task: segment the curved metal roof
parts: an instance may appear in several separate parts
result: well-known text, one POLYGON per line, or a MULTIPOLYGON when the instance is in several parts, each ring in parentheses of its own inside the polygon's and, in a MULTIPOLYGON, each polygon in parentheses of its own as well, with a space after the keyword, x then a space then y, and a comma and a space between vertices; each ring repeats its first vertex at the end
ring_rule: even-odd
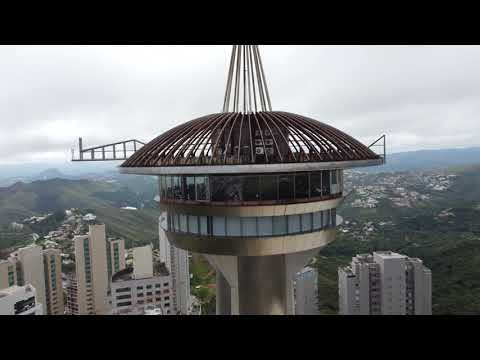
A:
POLYGON ((213 114, 198 118, 178 126, 164 133, 140 149, 121 165, 121 168, 216 165, 279 164, 287 163, 359 161, 381 158, 369 148, 345 133, 324 123, 294 113, 272 111, 250 113, 232 112, 213 114))

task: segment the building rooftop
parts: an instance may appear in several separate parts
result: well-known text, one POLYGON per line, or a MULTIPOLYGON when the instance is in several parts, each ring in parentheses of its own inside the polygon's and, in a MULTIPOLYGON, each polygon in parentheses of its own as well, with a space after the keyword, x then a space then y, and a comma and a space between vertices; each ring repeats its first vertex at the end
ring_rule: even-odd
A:
POLYGON ((375 255, 384 259, 403 259, 407 258, 407 256, 396 253, 389 251, 377 251, 379 252, 374 252, 374 256, 375 255))
POLYGON ((0 290, 0 298, 11 295, 17 293, 21 292, 24 293, 33 292, 34 290, 34 288, 29 284, 22 286, 18 286, 16 285, 6 288, 0 290))
POLYGON ((124 168, 134 168, 178 166, 212 165, 280 164, 285 163, 326 162, 372 160, 381 158, 366 146, 338 129, 316 120, 288 112, 267 111, 251 113, 220 113, 208 115, 182 124, 164 133, 137 151, 120 166, 124 168))
MULTIPOLYGON (((134 280, 133 274, 134 270, 133 266, 128 266, 128 267, 112 275, 112 282, 127 281, 134 280)), ((170 274, 167 267, 166 267, 165 263, 159 262, 158 261, 153 263, 153 276, 156 277, 165 276, 169 276, 170 274)))

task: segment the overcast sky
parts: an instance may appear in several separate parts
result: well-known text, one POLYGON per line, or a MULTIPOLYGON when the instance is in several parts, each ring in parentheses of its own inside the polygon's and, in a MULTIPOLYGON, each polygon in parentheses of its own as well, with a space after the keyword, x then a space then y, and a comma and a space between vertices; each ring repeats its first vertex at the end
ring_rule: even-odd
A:
MULTIPOLYGON (((172 127, 194 118, 221 111, 231 47, 227 46, 0 46, 0 161, 23 161, 68 160, 78 137, 82 136, 86 147, 132 138, 148 141, 172 127)), ((288 111, 311 117, 334 126, 358 139, 367 145, 384 133, 387 134, 388 152, 457 147, 480 146, 480 46, 261 46, 261 52, 274 110, 288 111)))

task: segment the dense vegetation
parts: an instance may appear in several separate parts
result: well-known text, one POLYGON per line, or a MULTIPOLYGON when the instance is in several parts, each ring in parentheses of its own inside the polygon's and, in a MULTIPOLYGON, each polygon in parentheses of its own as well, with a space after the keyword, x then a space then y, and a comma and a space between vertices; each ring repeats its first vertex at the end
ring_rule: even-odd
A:
POLYGON ((98 220, 106 224, 108 235, 126 238, 127 247, 158 243, 158 211, 151 195, 155 192, 155 181, 148 182, 140 178, 141 182, 134 191, 127 187, 120 184, 99 181, 55 179, 43 181, 36 181, 27 184, 18 183, 6 188, 0 188, 0 248, 5 248, 15 245, 20 246, 30 241, 32 232, 41 236, 56 228, 60 222, 59 216, 64 216, 65 209, 74 208, 87 209, 97 215, 98 220), (12 231, 10 224, 14 222, 19 222, 28 217, 41 215, 52 212, 54 216, 39 224, 26 226, 22 231, 12 231), (124 206, 138 207, 137 211, 120 209, 124 206))
POLYGON ((394 226, 379 228, 364 242, 349 233, 337 233, 337 240, 322 250, 315 265, 319 272, 319 303, 322 314, 336 314, 338 310, 338 285, 337 270, 339 266, 347 265, 356 254, 367 253, 377 250, 392 250, 413 257, 419 257, 432 271, 432 310, 434 314, 480 314, 480 207, 480 167, 470 167, 456 170, 460 176, 455 182, 451 189, 434 198, 427 206, 418 206, 411 208, 395 208, 387 201, 380 202, 379 207, 373 209, 351 208, 348 201, 338 212, 346 220, 355 220, 360 224, 371 221, 377 224, 381 221, 393 221, 394 226), (446 218, 437 218, 438 213, 448 207, 454 215, 446 218))
MULTIPOLYGON (((433 285, 433 314, 480 314, 480 166, 454 169, 460 176, 451 188, 412 208, 395 208, 388 199, 380 200, 377 208, 370 209, 350 207, 353 198, 346 201, 338 212, 345 220, 356 221, 360 226, 366 222, 392 221, 395 225, 379 227, 364 240, 360 240, 351 233, 338 232, 337 240, 322 250, 314 265, 319 270, 319 303, 322 314, 336 314, 338 310, 338 296, 337 271, 338 267, 349 263, 352 256, 377 250, 391 250, 422 259, 427 267, 431 268, 433 285), (438 213, 450 207, 454 216, 438 219, 438 213)), ((32 233, 44 234, 56 228, 64 215, 63 210, 73 207, 95 213, 99 221, 106 223, 109 235, 124 237, 129 247, 152 243, 158 245, 158 211, 152 197, 156 194, 156 183, 153 179, 141 178, 141 182, 135 182, 131 176, 132 183, 113 183, 97 181, 56 179, 44 181, 36 181, 29 184, 18 183, 6 188, 0 188, 0 250, 30 243, 32 233), (47 213, 56 214, 40 225, 29 225, 21 229, 12 229, 11 222, 21 222, 24 218, 47 213), (121 206, 135 206, 139 211, 121 210, 121 206)), ((192 293, 200 299, 205 313, 215 313, 215 273, 203 257, 194 254, 191 258, 191 271, 193 275, 191 282, 192 293)), ((378 174, 372 174, 368 181, 375 184, 378 174)))

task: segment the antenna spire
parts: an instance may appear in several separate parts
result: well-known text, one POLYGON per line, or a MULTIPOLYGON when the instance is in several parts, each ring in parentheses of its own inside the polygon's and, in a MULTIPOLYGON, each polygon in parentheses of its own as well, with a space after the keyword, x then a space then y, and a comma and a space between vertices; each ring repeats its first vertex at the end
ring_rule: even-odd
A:
POLYGON ((271 102, 269 94, 264 70, 258 47, 258 45, 234 45, 232 49, 231 57, 224 100, 223 112, 238 112, 249 113, 261 111, 272 111, 271 102))

